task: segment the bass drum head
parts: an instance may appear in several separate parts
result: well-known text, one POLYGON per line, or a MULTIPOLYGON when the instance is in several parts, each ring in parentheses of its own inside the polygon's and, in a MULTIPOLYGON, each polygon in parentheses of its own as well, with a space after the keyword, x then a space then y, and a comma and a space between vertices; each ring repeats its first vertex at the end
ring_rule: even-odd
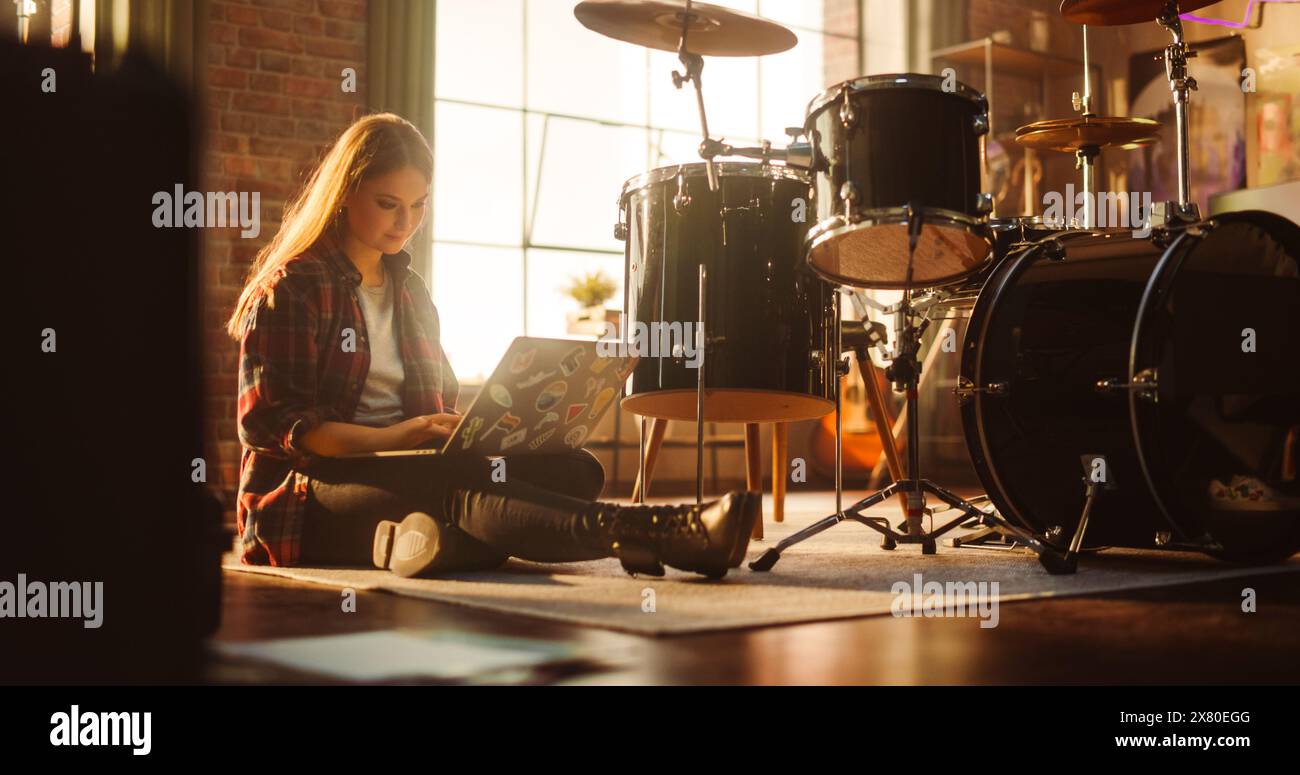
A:
POLYGON ((1068 545, 1082 513, 1086 495, 1084 456, 1104 455, 1109 464, 1108 480, 1117 486, 1096 500, 1087 529, 1086 545, 1153 547, 1157 533, 1170 530, 1144 484, 1133 443, 1129 412, 1123 396, 1102 394, 1095 387, 1100 380, 1124 379, 1138 306, 1161 253, 1149 240, 1134 239, 1129 231, 1097 231, 1066 232, 1007 255, 992 273, 973 308, 962 352, 961 382, 973 390, 961 403, 962 423, 973 466, 998 512, 1039 536, 1050 535, 1054 544, 1068 545))
POLYGON ((1134 333, 1129 377, 1153 369, 1157 385, 1153 398, 1133 392, 1130 399, 1135 444, 1148 482, 1162 511, 1186 541, 1212 543, 1213 553, 1228 560, 1267 561, 1284 559, 1300 550, 1300 477, 1296 476, 1300 446, 1300 227, 1278 216, 1257 211, 1220 215, 1180 236, 1155 269, 1134 333))

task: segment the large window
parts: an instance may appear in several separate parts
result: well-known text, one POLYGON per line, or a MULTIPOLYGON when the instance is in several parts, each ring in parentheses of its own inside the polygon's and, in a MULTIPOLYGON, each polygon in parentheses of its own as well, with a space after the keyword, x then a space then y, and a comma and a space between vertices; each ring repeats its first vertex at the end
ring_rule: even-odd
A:
MULTIPOLYGON (((566 337, 566 312, 578 306, 562 291, 569 278, 600 270, 619 284, 610 306, 622 306, 623 245, 612 236, 623 181, 654 167, 698 161, 698 120, 691 86, 676 91, 669 74, 680 67, 675 55, 612 40, 582 27, 572 13, 577 0, 438 0, 432 290, 442 321, 443 342, 462 382, 485 380, 510 341, 518 335, 566 337)), ((762 137, 784 146, 784 128, 802 124, 807 102, 827 85, 859 75, 857 0, 714 0, 714 4, 732 7, 777 21, 795 31, 800 41, 791 51, 765 57, 707 58, 703 77, 711 133, 733 144, 754 144, 762 137)))

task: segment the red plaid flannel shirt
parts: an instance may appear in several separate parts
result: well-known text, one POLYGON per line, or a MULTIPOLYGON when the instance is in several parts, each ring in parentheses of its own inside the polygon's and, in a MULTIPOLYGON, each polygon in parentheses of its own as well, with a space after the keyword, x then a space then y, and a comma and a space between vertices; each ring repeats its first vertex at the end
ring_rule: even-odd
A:
MULTIPOLYGON (((245 322, 241 338, 237 424, 242 450, 236 514, 241 543, 241 559, 244 564, 294 565, 298 562, 309 478, 302 471, 314 457, 300 443, 305 434, 325 421, 352 422, 371 361, 364 319, 353 289, 361 282, 361 274, 336 244, 328 239, 309 252, 288 261, 273 280, 272 292, 258 300, 245 322), (354 353, 344 351, 344 330, 351 328, 355 333, 354 353)), ((409 252, 382 256, 396 286, 394 317, 405 376, 403 399, 405 417, 454 410, 460 387, 440 342, 439 318, 423 279, 411 269, 409 252)))

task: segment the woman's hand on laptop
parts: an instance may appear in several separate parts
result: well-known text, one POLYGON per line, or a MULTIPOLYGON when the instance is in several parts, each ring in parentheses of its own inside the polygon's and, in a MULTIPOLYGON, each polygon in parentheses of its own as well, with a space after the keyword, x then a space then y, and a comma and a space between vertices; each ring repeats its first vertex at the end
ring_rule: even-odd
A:
POLYGON ((461 418, 460 414, 446 413, 439 413, 413 417, 391 426, 395 439, 394 449, 414 449, 431 440, 443 441, 451 435, 461 418))

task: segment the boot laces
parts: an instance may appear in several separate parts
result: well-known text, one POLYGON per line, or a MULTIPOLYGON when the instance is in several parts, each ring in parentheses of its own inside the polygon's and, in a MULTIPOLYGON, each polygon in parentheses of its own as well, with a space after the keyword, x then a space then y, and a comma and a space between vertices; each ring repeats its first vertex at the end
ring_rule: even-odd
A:
POLYGON ((687 506, 656 505, 624 507, 615 526, 615 531, 621 538, 648 541, 660 541, 665 539, 688 538, 707 545, 707 534, 701 518, 702 508, 694 505, 687 506))

